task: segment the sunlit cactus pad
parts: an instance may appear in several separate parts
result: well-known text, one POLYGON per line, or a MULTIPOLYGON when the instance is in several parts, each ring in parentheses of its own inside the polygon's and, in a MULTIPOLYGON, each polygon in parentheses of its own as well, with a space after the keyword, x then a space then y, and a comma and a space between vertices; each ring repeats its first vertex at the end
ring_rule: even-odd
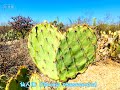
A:
POLYGON ((29 76, 28 78, 29 74, 28 76, 28 71, 26 67, 25 66, 21 66, 16 75, 10 78, 7 82, 5 90, 29 90, 25 87, 21 87, 20 84, 21 82, 25 82, 25 83, 29 81, 29 76))
POLYGON ((33 59, 34 63, 35 63, 42 73, 55 80, 59 81, 64 82, 68 80, 68 78, 73 78, 75 77, 77 73, 83 73, 87 68, 89 64, 93 62, 95 58, 96 46, 97 39, 95 34, 93 30, 87 26, 85 26, 75 25, 70 28, 68 28, 66 32, 62 34, 63 33, 59 32, 58 28, 48 23, 42 23, 33 27, 30 33, 29 34, 28 43, 28 47, 30 54, 33 59))
POLYGON ((0 75, 0 90, 4 90, 6 86, 6 83, 8 79, 6 75, 2 74, 4 75, 0 75))
POLYGON ((31 87, 30 85, 29 90, 45 90, 44 87, 40 86, 41 81, 42 83, 41 78, 43 77, 40 77, 37 73, 33 73, 30 78, 31 87))

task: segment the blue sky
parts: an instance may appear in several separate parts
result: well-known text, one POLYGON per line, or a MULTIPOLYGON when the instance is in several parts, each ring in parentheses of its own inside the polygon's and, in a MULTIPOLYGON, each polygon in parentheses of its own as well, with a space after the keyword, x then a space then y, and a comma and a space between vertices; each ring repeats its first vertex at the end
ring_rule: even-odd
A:
POLYGON ((114 17, 120 16, 120 0, 0 0, 0 23, 2 22, 6 22, 11 19, 10 18, 10 17, 19 15, 26 16, 26 17, 29 16, 35 21, 40 22, 44 20, 52 21, 56 19, 56 17, 59 17, 59 20, 65 23, 69 23, 68 17, 69 18, 74 21, 75 20, 80 16, 84 18, 85 17, 91 17, 91 18, 95 17, 99 19, 103 19, 106 14, 110 14, 114 20, 116 18, 114 17), (11 8, 8 8, 8 6, 11 6, 11 8))

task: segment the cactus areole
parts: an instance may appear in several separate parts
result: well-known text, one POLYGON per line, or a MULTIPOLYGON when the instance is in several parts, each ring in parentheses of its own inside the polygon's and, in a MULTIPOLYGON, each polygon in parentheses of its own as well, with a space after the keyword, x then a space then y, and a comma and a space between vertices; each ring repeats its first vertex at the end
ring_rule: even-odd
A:
POLYGON ((78 73, 83 73, 87 68, 89 64, 93 62, 95 58, 96 46, 97 39, 95 34, 93 30, 87 26, 85 26, 75 25, 68 29, 67 28, 67 32, 63 33, 59 32, 58 28, 48 23, 42 23, 33 27, 30 33, 29 32, 28 43, 28 48, 33 61, 43 74, 57 81, 64 82, 65 82, 69 79, 67 78, 75 78, 78 73))

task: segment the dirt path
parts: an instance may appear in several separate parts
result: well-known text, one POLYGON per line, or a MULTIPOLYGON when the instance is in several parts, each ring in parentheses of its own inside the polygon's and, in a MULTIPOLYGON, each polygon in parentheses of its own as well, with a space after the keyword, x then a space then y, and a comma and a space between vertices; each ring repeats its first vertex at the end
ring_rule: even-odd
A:
POLYGON ((120 90, 120 64, 113 61, 109 59, 105 61, 103 61, 97 62, 96 65, 93 65, 89 66, 89 67, 86 71, 85 73, 81 74, 78 75, 77 78, 76 78, 73 80, 69 80, 69 83, 87 83, 89 82, 98 84, 95 86, 97 87, 85 87, 87 88, 83 87, 70 87, 66 90, 120 90))

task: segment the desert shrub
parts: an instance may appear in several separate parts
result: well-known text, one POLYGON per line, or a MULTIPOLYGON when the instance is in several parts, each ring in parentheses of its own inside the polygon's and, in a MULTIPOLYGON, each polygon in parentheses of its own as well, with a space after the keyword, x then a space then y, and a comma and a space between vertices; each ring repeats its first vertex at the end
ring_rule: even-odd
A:
POLYGON ((61 31, 61 32, 65 32, 66 31, 66 27, 61 21, 59 24, 59 22, 55 20, 52 22, 50 22, 51 24, 59 28, 57 29, 61 31))
POLYGON ((96 29, 99 34, 100 34, 101 31, 105 31, 108 35, 109 31, 114 32, 120 30, 120 25, 118 24, 110 24, 100 23, 102 24, 98 24, 96 29))
POLYGON ((19 39, 22 37, 21 33, 18 32, 11 29, 12 30, 10 30, 7 32, 0 35, 0 41, 10 41, 14 40, 19 39))
POLYGON ((20 33, 21 33, 23 40, 33 25, 33 20, 29 17, 25 18, 27 17, 19 16, 15 16, 17 17, 12 17, 10 18, 14 21, 9 21, 9 23, 13 29, 14 30, 20 33))

